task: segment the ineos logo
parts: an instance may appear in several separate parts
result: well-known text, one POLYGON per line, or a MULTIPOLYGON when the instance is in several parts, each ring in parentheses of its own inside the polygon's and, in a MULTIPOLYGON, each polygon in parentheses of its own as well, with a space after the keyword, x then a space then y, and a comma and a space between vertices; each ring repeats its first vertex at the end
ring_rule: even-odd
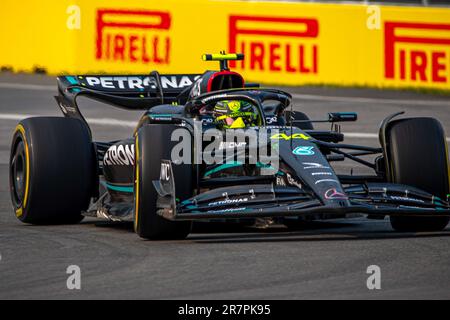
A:
POLYGON ((169 181, 170 177, 170 164, 166 163, 161 163, 160 180, 165 181, 169 181))

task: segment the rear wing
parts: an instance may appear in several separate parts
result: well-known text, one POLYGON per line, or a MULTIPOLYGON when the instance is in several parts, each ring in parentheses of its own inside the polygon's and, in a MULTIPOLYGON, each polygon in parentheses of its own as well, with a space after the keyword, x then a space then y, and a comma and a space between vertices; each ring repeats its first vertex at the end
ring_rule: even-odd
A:
POLYGON ((183 104, 186 102, 190 89, 195 81, 202 76, 199 74, 175 74, 161 75, 155 71, 145 75, 93 75, 61 76, 57 77, 58 89, 58 94, 55 98, 59 106, 66 117, 78 118, 87 124, 78 107, 76 99, 80 96, 84 96, 122 108, 132 110, 147 110, 157 105, 174 103, 179 104, 183 104))
POLYGON ((155 71, 147 75, 90 75, 68 76, 61 76, 57 78, 59 95, 68 98, 71 96, 86 95, 121 107, 133 109, 138 109, 142 108, 147 109, 153 105, 165 103, 170 103, 175 102, 186 89, 190 88, 195 81, 202 75, 200 74, 187 74, 161 75, 155 71))
MULTIPOLYGON (((195 83, 199 78, 208 73, 208 71, 202 74, 173 74, 161 75, 157 71, 153 71, 149 74, 145 75, 91 75, 63 76, 57 77, 58 89, 58 94, 55 98, 59 106, 66 117, 78 118, 87 124, 78 107, 76 99, 80 96, 84 96, 110 104, 117 107, 132 110, 147 110, 155 106, 163 104, 177 104, 184 105, 189 98, 189 94, 195 83)), ((244 54, 226 54, 222 52, 219 54, 206 54, 201 57, 205 61, 220 61, 221 72, 229 69, 226 61, 233 60, 240 60, 244 59, 244 54)), ((258 84, 247 84, 246 87, 258 87, 258 84)))

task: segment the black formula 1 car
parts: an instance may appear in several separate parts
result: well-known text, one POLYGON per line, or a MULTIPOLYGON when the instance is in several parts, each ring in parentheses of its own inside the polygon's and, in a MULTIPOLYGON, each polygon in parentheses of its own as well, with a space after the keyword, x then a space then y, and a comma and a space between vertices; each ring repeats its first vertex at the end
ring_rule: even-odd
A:
MULTIPOLYGON (((228 69, 227 60, 244 58, 241 54, 204 55, 204 60, 220 60, 220 70, 201 74, 161 75, 157 72, 134 76, 58 76, 58 94, 55 98, 65 117, 33 117, 21 121, 14 132, 10 160, 10 185, 12 201, 16 215, 22 222, 35 224, 78 223, 85 215, 116 221, 132 221, 136 232, 145 239, 181 239, 189 234, 193 221, 245 221, 262 218, 276 219, 288 226, 294 226, 302 220, 346 216, 356 213, 379 219, 389 215, 393 229, 401 231, 444 230, 450 218, 449 163, 445 135, 439 122, 431 118, 396 118, 399 114, 386 117, 379 130, 380 148, 343 144, 344 136, 335 124, 330 131, 313 130, 313 121, 300 111, 293 111, 290 94, 280 90, 260 88, 257 84, 245 83, 241 75, 228 69), (143 109, 144 113, 130 138, 109 142, 93 142, 90 128, 78 109, 77 100, 82 95, 125 109, 143 109), (224 100, 241 100, 250 104, 258 120, 258 125, 239 130, 217 130, 211 111, 217 103, 224 100), (337 175, 332 166, 333 162, 349 159, 373 169, 373 175, 337 175), (237 140, 224 139, 230 132, 239 133, 237 140), (265 150, 265 155, 274 161, 263 161, 260 150, 265 150), (213 140, 219 142, 215 148, 208 148, 213 140), (219 161, 205 161, 208 156, 219 161), (213 132, 206 140, 206 132, 213 132), (374 161, 363 159, 369 155, 374 161)), ((355 113, 329 113, 327 122, 356 121, 355 113)))

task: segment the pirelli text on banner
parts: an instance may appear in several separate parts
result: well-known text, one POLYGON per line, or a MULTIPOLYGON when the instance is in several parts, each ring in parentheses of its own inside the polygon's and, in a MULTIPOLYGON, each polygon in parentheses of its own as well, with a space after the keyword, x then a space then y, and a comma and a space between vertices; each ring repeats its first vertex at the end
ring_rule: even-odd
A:
POLYGON ((170 60, 170 55, 171 39, 168 33, 171 26, 171 14, 167 12, 139 9, 141 10, 115 9, 98 9, 96 20, 96 60, 103 60, 118 61, 144 64, 167 65, 170 60))
POLYGON ((385 21, 385 79, 396 79, 402 81, 410 81, 422 83, 450 83, 450 23, 425 23, 385 21))
POLYGON ((235 15, 229 16, 229 52, 242 52, 248 58, 239 62, 233 61, 229 64, 237 69, 308 74, 318 74, 318 45, 316 41, 319 33, 319 21, 315 18, 290 17, 253 16, 235 15))

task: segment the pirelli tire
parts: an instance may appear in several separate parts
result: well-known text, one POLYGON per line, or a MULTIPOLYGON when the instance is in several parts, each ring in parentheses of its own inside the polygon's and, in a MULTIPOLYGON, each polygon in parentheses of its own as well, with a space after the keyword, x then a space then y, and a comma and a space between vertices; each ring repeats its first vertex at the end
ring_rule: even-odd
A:
POLYGON ((17 125, 13 135, 9 166, 10 190, 12 202, 17 218, 24 223, 41 224, 78 223, 83 219, 82 212, 88 208, 95 184, 96 170, 96 158, 94 149, 88 129, 84 123, 76 119, 57 117, 36 117, 23 120, 17 125))
MULTIPOLYGON (((161 160, 171 160, 171 152, 172 148, 177 142, 170 141, 173 130, 187 130, 171 124, 150 124, 140 128, 135 138, 135 175, 134 198, 134 207, 135 211, 134 226, 135 232, 142 238, 154 240, 173 240, 186 238, 190 232, 192 227, 192 222, 188 221, 171 221, 164 218, 157 214, 157 200, 158 194, 153 184, 153 180, 160 180, 161 160)), ((181 200, 189 198, 192 194, 193 177, 191 164, 179 164, 177 165, 172 163, 173 175, 177 199, 181 200)))
MULTIPOLYGON (((386 134, 386 146, 389 157, 391 176, 389 179, 393 182, 413 186, 428 192, 445 200, 450 191, 450 174, 448 152, 447 144, 444 131, 441 125, 436 119, 430 118, 407 118, 393 121, 389 124, 386 134)), ((397 231, 413 232, 422 231, 439 231, 444 229, 448 224, 450 217, 437 216, 423 217, 391 216, 390 221, 393 228, 397 231)))

